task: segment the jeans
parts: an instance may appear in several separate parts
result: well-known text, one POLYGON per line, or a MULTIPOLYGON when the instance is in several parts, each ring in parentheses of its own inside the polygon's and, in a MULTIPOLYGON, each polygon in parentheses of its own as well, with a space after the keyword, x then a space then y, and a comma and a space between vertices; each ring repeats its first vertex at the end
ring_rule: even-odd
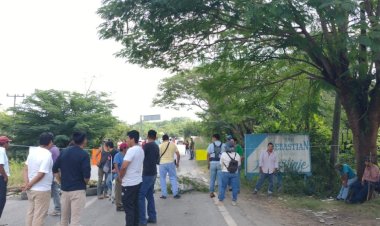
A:
POLYGON ((1 218, 6 202, 7 183, 4 181, 4 177, 2 176, 0 176, 0 218, 1 218))
POLYGON ((363 186, 360 181, 357 181, 351 185, 351 190, 352 194, 351 199, 350 198, 351 203, 361 203, 365 201, 367 197, 368 193, 368 185, 369 185, 366 181, 363 186))
POLYGON ((215 182, 217 178, 218 180, 218 185, 221 186, 220 174, 221 172, 221 166, 219 161, 210 161, 210 185, 209 189, 210 193, 215 192, 215 182))
POLYGON ((195 156, 194 150, 192 149, 190 149, 190 160, 193 160, 195 156))
POLYGON ((60 195, 60 185, 54 181, 53 181, 51 189, 51 195, 53 199, 54 205, 54 210, 58 212, 61 212, 61 208, 60 195))
POLYGON ((346 200, 349 192, 350 186, 357 181, 357 177, 353 177, 355 178, 349 179, 348 178, 347 187, 342 186, 340 191, 337 197, 337 199, 341 199, 346 200))
MULTIPOLYGON (((237 181, 238 187, 238 193, 240 193, 241 180, 240 176, 241 178, 241 166, 239 166, 237 174, 238 175, 237 178, 238 183, 237 181)), ((232 188, 231 181, 229 181, 228 185, 231 189, 232 188)))
POLYGON ((268 191, 269 194, 273 193, 273 186, 274 178, 274 174, 261 173, 260 176, 259 180, 256 185, 255 190, 258 191, 260 190, 266 178, 268 178, 269 182, 269 186, 268 191))
POLYGON ((156 176, 143 176, 143 181, 140 188, 139 197, 139 213, 140 217, 139 220, 140 224, 147 224, 146 213, 146 209, 145 198, 147 201, 147 206, 148 218, 152 220, 156 220, 157 216, 156 218, 155 202, 153 194, 154 194, 154 187, 156 179, 156 176))
POLYGON ((97 195, 99 196, 103 195, 106 191, 107 187, 105 181, 106 183, 107 176, 108 175, 103 172, 103 169, 98 167, 98 174, 97 191, 97 195), (105 176, 105 180, 104 178, 105 176))
POLYGON ((139 224, 139 206, 138 202, 139 194, 141 183, 139 184, 134 186, 130 186, 122 187, 122 200, 125 213, 126 226, 138 226, 139 224))
POLYGON ((116 178, 117 174, 112 173, 108 173, 106 177, 106 189, 107 187, 106 193, 106 195, 108 191, 111 196, 112 192, 112 183, 115 178, 116 178))
POLYGON ((222 201, 225 199, 225 192, 228 184, 230 184, 232 187, 232 199, 233 201, 237 201, 238 191, 238 174, 236 173, 222 172, 220 173, 221 179, 221 184, 219 187, 219 194, 218 198, 221 202, 222 201))
POLYGON ((161 192, 162 196, 168 196, 167 189, 166 180, 166 176, 168 173, 170 181, 172 187, 172 191, 174 196, 178 194, 178 184, 176 171, 176 167, 173 161, 170 163, 160 164, 159 167, 160 178, 161 192))

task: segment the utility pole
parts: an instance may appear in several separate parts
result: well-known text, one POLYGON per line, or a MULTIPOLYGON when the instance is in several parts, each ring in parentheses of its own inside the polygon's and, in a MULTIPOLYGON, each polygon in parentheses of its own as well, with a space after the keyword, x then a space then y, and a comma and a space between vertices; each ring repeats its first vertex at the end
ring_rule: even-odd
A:
POLYGON ((16 94, 12 95, 7 94, 7 97, 11 97, 14 98, 14 107, 13 105, 14 109, 16 106, 16 102, 17 98, 23 98, 26 96, 24 94, 20 95, 16 94))

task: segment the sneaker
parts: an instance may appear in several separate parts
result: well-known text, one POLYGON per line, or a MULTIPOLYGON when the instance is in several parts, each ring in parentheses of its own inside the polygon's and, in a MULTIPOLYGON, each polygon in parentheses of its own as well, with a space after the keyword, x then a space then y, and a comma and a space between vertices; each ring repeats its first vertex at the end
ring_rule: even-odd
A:
POLYGON ((100 200, 104 199, 104 196, 98 196, 99 201, 100 200))
POLYGON ((272 196, 273 194, 273 192, 269 191, 268 192, 268 196, 272 196))
POLYGON ((214 192, 211 192, 210 194, 210 198, 214 198, 215 196, 214 192))
POLYGON ((48 214, 51 216, 60 216, 61 214, 61 212, 59 211, 52 211, 52 212, 48 214))
POLYGON ((124 210, 124 209, 121 205, 120 207, 116 207, 116 211, 119 212, 125 211, 124 210))
POLYGON ((182 197, 178 194, 173 197, 175 199, 180 199, 182 197))
POLYGON ((232 201, 232 206, 236 206, 237 204, 237 202, 236 201, 232 201))
POLYGON ((160 196, 160 199, 167 199, 167 197, 165 196, 160 196))
POLYGON ((156 224, 157 222, 157 220, 149 219, 148 218, 147 222, 152 224, 156 224))
POLYGON ((259 191, 255 189, 252 193, 252 194, 256 195, 258 192, 259 191))

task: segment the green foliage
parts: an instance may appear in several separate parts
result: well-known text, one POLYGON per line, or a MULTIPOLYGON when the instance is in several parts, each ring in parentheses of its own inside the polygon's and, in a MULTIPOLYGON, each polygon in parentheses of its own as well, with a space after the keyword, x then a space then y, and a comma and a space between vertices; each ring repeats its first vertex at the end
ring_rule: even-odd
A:
MULTIPOLYGON (((219 80, 230 89, 234 84, 245 83, 245 86, 238 85, 240 91, 235 94, 241 97, 238 101, 228 101, 234 94, 221 96, 212 103, 207 101, 216 99, 195 89, 189 91, 182 96, 176 93, 179 89, 167 94, 188 98, 189 92, 196 102, 200 100, 207 104, 207 109, 216 113, 204 116, 208 122, 213 121, 215 126, 209 129, 216 131, 225 129, 241 133, 259 122, 261 116, 251 119, 251 115, 255 110, 268 113, 270 119, 280 119, 281 123, 275 120, 259 129, 265 130, 271 128, 281 131, 285 124, 289 132, 298 128, 294 120, 301 120, 302 129, 309 127, 311 114, 303 109, 312 109, 314 105, 311 100, 301 108, 296 109, 300 114, 290 120, 281 117, 283 110, 292 103, 270 106, 263 104, 259 105, 252 99, 245 100, 244 92, 251 92, 253 97, 259 97, 271 103, 271 92, 267 92, 265 87, 258 88, 252 84, 245 71, 254 72, 255 66, 267 61, 284 61, 288 64, 300 64, 290 75, 303 74, 312 79, 320 80, 336 89, 340 96, 352 130, 356 152, 362 157, 371 153, 376 154, 374 135, 378 134, 380 122, 380 47, 379 25, 380 19, 380 2, 365 0, 361 1, 311 0, 246 1, 236 0, 175 1, 171 0, 150 1, 136 0, 105 0, 97 12, 104 21, 99 28, 100 37, 104 39, 114 39, 123 45, 117 56, 125 58, 130 62, 139 64, 145 67, 158 67, 176 70, 182 69, 190 63, 212 64, 216 66, 213 71, 218 74, 231 71, 222 66, 228 62, 233 70, 239 69, 236 77, 225 76, 219 80), (226 116, 232 121, 237 119, 240 123, 226 124, 226 116), (240 119, 249 111, 249 118, 240 119), (228 107, 220 112, 222 106, 228 107), (252 93, 251 86, 256 88, 252 93), (191 94, 194 90, 197 96, 191 94)), ((266 73, 262 76, 255 74, 255 82, 266 81, 280 81, 283 77, 275 77, 293 71, 289 67, 283 66, 281 73, 266 73)), ((216 80, 210 82, 209 77, 204 77, 206 87, 219 93, 220 89, 213 89, 216 80)), ((275 85, 283 97, 283 89, 280 82, 275 85)), ((359 162, 358 169, 363 167, 359 162)), ((266 71, 272 71, 269 66, 266 71)), ((173 98, 179 100, 183 98, 173 98)))
POLYGON ((116 119, 112 114, 112 109, 116 106, 108 98, 107 94, 92 92, 86 95, 74 92, 70 92, 53 90, 36 90, 33 94, 24 99, 20 105, 13 109, 15 116, 13 123, 9 126, 14 137, 14 144, 36 145, 40 134, 47 131, 53 132, 56 137, 56 143, 65 147, 69 138, 74 131, 83 131, 87 133, 90 141, 89 146, 92 147, 99 143, 106 134, 108 130, 112 129, 116 124, 116 119))
POLYGON ((187 138, 191 136, 197 136, 200 130, 200 123, 194 121, 188 118, 182 117, 177 117, 179 118, 174 118, 170 120, 155 122, 143 122, 141 129, 141 123, 137 123, 131 126, 131 129, 135 129, 141 132, 142 137, 146 138, 148 130, 152 129, 157 131, 157 136, 161 137, 162 135, 167 134, 171 137, 182 137, 187 138))

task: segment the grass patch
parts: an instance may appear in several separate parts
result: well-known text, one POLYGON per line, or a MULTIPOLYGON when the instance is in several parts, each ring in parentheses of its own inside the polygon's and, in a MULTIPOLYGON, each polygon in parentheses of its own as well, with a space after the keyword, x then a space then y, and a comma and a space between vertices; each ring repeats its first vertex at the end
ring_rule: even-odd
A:
POLYGON ((23 178, 23 173, 24 163, 22 162, 12 160, 9 162, 10 166, 10 172, 11 176, 9 178, 8 186, 11 187, 21 187, 23 184, 24 183, 23 178))
POLYGON ((300 197, 286 196, 282 196, 284 203, 289 206, 296 209, 303 209, 315 211, 328 211, 335 210, 339 213, 340 212, 345 214, 348 213, 354 213, 354 216, 358 216, 372 218, 376 218, 380 217, 380 211, 379 213, 380 205, 380 200, 379 198, 366 202, 362 204, 347 204, 343 202, 339 201, 331 200, 332 201, 323 200, 312 197, 300 197))

